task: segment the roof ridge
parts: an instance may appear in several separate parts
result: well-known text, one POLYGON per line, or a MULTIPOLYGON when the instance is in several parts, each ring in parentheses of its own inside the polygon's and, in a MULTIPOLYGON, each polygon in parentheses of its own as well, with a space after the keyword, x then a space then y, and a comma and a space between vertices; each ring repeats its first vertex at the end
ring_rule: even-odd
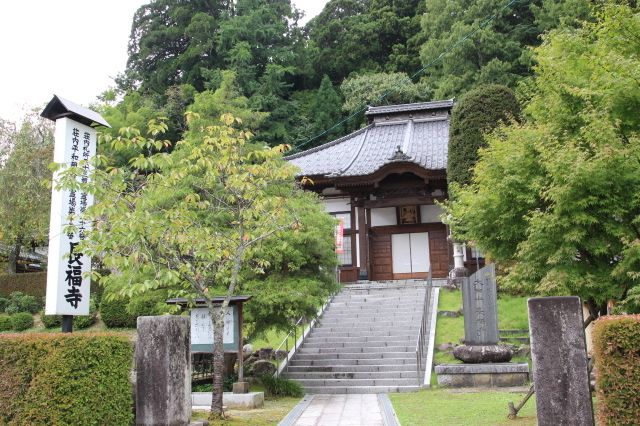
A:
POLYGON ((374 126, 374 124, 372 123, 364 127, 342 137, 337 139, 301 152, 289 155, 290 156, 283 156, 284 160, 289 160, 299 158, 303 156, 317 152, 338 144, 343 142, 365 131, 374 126))

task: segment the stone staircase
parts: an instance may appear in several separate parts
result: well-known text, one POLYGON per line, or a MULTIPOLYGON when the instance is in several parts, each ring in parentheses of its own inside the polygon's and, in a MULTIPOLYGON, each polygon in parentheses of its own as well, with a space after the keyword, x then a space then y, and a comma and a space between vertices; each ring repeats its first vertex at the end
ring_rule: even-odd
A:
POLYGON ((416 363, 416 343, 422 317, 425 292, 431 288, 419 281, 412 284, 373 284, 347 286, 333 299, 316 325, 311 331, 289 363, 284 376, 300 383, 307 393, 380 393, 414 391, 420 389, 416 363))

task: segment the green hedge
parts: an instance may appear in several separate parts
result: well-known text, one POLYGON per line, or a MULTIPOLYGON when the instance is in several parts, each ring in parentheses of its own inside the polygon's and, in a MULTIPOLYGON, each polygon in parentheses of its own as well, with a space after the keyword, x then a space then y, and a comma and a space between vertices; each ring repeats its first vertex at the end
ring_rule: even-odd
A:
POLYGON ((597 411, 598 425, 637 425, 640 418, 640 315, 624 315, 603 317, 596 321, 593 332, 593 349, 595 360, 597 388, 597 411))
POLYGON ((0 335, 0 424, 7 425, 129 425, 133 423, 132 404, 132 391, 129 379, 132 363, 133 347, 127 336, 110 333, 90 334, 34 333, 29 335, 17 334, 0 335))
POLYGON ((11 319, 9 315, 0 314, 0 332, 5 331, 7 331, 11 330, 11 319))
POLYGON ((137 316, 146 316, 157 315, 161 313, 157 308, 157 301, 152 298, 144 298, 139 297, 131 299, 121 299, 111 300, 103 299, 100 305, 100 312, 101 318, 107 327, 112 328, 136 328, 137 316))
POLYGON ((0 297, 7 297, 13 292, 19 291, 19 292, 40 298, 46 296, 46 272, 38 272, 36 273, 2 274, 0 274, 0 297))
POLYGON ((34 326, 34 322, 33 318, 31 314, 27 312, 20 312, 10 316, 10 320, 12 328, 12 330, 17 331, 23 331, 33 327, 34 326))

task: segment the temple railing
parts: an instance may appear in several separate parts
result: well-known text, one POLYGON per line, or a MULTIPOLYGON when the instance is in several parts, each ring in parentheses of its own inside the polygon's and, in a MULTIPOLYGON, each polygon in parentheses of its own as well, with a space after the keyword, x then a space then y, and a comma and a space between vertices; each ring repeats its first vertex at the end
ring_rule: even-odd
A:
POLYGON ((416 352, 416 363, 418 386, 422 387, 423 385, 426 369, 427 354, 425 348, 427 342, 426 341, 429 331, 429 308, 431 304, 432 286, 432 276, 430 268, 429 268, 427 281, 428 285, 426 289, 423 303, 422 312, 421 325, 418 333, 415 352, 416 352))

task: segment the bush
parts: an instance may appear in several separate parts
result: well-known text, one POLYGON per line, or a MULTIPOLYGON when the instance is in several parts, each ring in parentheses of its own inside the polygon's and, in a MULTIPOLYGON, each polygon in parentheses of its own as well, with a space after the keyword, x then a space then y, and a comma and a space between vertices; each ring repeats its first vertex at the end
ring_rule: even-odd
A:
POLYGON ((5 310, 9 303, 9 300, 6 298, 0 297, 0 313, 5 312, 5 310))
POLYGON ((0 332, 5 331, 11 330, 12 328, 10 316, 6 315, 0 314, 0 332))
POLYGON ((596 321, 593 332, 593 349, 595 361, 597 387, 597 412, 598 424, 605 425, 637 425, 640 417, 640 315, 627 315, 603 317, 596 321))
POLYGON ((43 307, 43 303, 42 298, 40 298, 22 293, 23 292, 12 292, 7 300, 7 304, 4 311, 9 314, 14 314, 20 312, 28 312, 34 314, 38 312, 43 307))
POLYGON ((280 377, 276 377, 268 375, 264 375, 260 377, 260 379, 264 386, 269 396, 279 396, 302 397, 304 393, 303 389, 299 383, 280 377))
POLYGON ((17 331, 23 331, 33 327, 34 323, 33 318, 31 314, 27 312, 20 312, 10 316, 12 330, 17 331))
POLYGON ((111 301, 107 300, 109 298, 103 298, 100 307, 100 311, 101 317, 106 326, 112 328, 136 328, 137 316, 146 316, 157 315, 160 313, 158 309, 158 299, 146 296, 139 296, 131 299, 119 299, 111 301))
POLYGON ((46 272, 38 272, 34 273, 6 274, 0 274, 0 296, 6 297, 16 291, 36 297, 41 298, 46 295, 46 272))
POLYGON ((85 329, 89 327, 95 323, 96 319, 96 304, 94 299, 90 299, 89 315, 83 316, 74 316, 73 327, 75 329, 85 329))
POLYGON ((40 311, 40 316, 41 320, 46 328, 49 328, 60 327, 62 323, 62 316, 58 315, 45 315, 44 311, 40 311))
POLYGON ((449 182, 455 182, 461 184, 470 184, 472 174, 471 169, 478 160, 478 148, 486 146, 484 135, 497 127, 500 121, 506 122, 511 118, 517 118, 520 114, 520 106, 513 92, 506 86, 492 84, 479 86, 465 94, 453 109, 451 120, 447 174, 449 182))
POLYGON ((133 349, 128 337, 111 333, 92 334, 35 333, 26 335, 0 335, 0 415, 0 424, 67 425, 77 424, 96 425, 128 425, 133 423, 131 386, 129 381, 133 349))
POLYGON ((136 326, 136 318, 126 310, 128 301, 120 299, 118 300, 108 300, 108 298, 103 298, 100 307, 101 318, 105 325, 110 328, 131 328, 136 326))

